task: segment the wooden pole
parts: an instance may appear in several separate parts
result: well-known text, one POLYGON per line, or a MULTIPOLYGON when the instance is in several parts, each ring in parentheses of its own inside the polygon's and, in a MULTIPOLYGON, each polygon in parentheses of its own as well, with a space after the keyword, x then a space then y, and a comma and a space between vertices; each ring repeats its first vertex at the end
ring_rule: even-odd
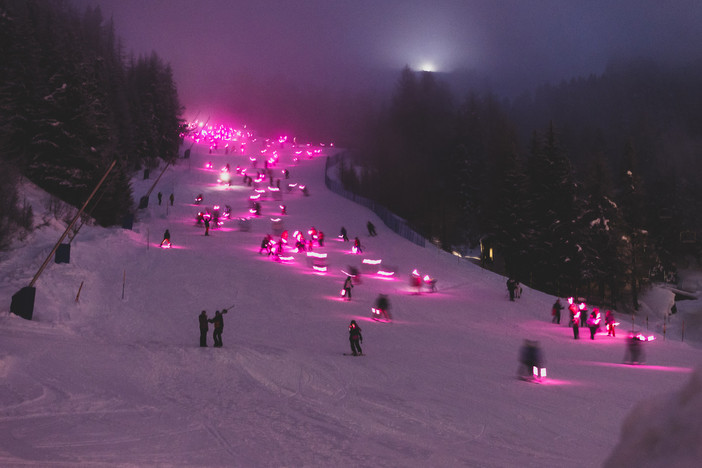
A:
POLYGON ((684 338, 685 324, 684 319, 682 322, 682 335, 681 339, 684 343, 684 338))
POLYGON ((77 295, 76 294, 75 302, 79 302, 79 299, 80 295, 84 282, 85 281, 82 281, 79 288, 77 295))
POLYGON ((75 216, 58 241, 28 286, 33 287, 41 274, 60 245, 85 209, 87 205, 100 187, 116 164, 116 160, 114 160, 109 167, 104 175, 81 208, 75 216))
POLYGON ((123 282, 122 295, 122 299, 124 299, 125 293, 126 274, 126 270, 123 270, 123 282))

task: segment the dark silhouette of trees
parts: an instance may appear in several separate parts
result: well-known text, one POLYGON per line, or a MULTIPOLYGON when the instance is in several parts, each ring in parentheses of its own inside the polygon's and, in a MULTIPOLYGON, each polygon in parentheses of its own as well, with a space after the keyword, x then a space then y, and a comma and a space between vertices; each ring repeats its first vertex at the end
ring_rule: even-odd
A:
POLYGON ((117 224, 133 207, 132 192, 129 183, 130 175, 140 168, 157 166, 160 160, 171 161, 176 157, 181 138, 181 110, 170 68, 155 55, 125 62, 121 46, 116 38, 112 22, 104 22, 99 7, 87 8, 81 15, 62 2, 10 0, 0 0, 0 60, 3 71, 0 75, 0 158, 30 180, 54 195, 76 206, 83 203, 112 160, 117 160, 118 164, 96 198, 101 201, 90 211, 95 220, 103 225, 117 224))

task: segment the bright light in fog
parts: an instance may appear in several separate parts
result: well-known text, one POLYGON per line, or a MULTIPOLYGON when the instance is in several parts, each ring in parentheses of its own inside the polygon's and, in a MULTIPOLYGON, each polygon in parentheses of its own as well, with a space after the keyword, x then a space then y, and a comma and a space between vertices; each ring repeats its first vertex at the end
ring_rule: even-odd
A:
POLYGON ((437 70, 435 66, 430 62, 426 61, 420 63, 419 67, 418 67, 420 71, 427 72, 436 72, 437 70))

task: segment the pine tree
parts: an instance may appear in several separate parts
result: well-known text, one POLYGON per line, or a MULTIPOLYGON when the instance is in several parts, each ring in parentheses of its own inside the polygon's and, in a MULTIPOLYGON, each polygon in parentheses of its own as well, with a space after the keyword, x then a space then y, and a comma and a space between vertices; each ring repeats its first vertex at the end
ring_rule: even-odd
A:
POLYGON ((553 124, 551 124, 542 141, 536 135, 532 142, 532 150, 528 162, 530 189, 533 201, 529 211, 534 226, 533 245, 529 247, 534 283, 555 288, 554 279, 558 279, 561 283, 560 289, 576 291, 581 282, 581 266, 582 258, 575 221, 578 217, 576 194, 577 187, 571 166, 557 140, 553 124))

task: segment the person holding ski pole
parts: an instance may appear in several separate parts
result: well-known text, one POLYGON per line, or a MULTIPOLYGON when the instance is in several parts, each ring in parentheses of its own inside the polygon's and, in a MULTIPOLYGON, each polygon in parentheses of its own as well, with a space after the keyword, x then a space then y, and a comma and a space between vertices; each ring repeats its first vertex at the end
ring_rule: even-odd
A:
POLYGON ((213 323, 214 327, 213 335, 214 347, 222 347, 223 345, 222 341, 223 323, 223 315, 229 311, 227 309, 223 309, 221 312, 218 310, 213 318, 208 320, 208 322, 213 323))

